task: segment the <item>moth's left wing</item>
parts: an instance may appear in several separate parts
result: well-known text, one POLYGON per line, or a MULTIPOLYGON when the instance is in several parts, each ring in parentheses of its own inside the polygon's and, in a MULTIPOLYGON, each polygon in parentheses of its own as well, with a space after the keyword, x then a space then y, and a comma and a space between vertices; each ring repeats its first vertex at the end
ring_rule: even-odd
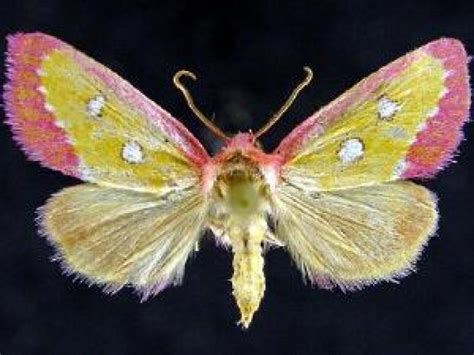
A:
POLYGON ((45 166, 92 183, 66 189, 55 195, 41 210, 41 225, 44 233, 51 240, 67 270, 113 291, 131 284, 146 297, 157 292, 170 283, 175 284, 181 280, 187 258, 199 238, 207 208, 200 186, 202 166, 210 159, 203 147, 185 127, 159 106, 148 99, 115 73, 58 39, 41 33, 9 35, 7 56, 8 80, 4 93, 5 109, 16 140, 31 159, 39 161, 45 166))
POLYGON ((275 203, 276 233, 279 239, 284 242, 300 270, 310 281, 322 288, 332 288, 336 285, 343 290, 353 290, 383 280, 392 281, 404 276, 414 268, 414 264, 428 238, 434 233, 437 221, 436 200, 433 194, 423 187, 407 181, 399 181, 383 184, 317 193, 306 192, 288 184, 280 185, 277 192, 278 198, 275 203))
POLYGON ((5 109, 16 140, 31 159, 41 162, 45 166, 86 181, 105 186, 161 193, 192 186, 198 186, 202 167, 209 158, 205 150, 192 134, 166 111, 146 97, 115 73, 59 39, 40 33, 9 35, 7 55, 8 80, 4 93, 5 109))
POLYGON ((462 136, 461 127, 468 117, 470 96, 466 51, 459 41, 451 39, 441 39, 430 43, 402 57, 371 75, 302 123, 282 141, 276 152, 283 157, 282 179, 303 189, 322 190, 342 189, 391 181, 399 179, 430 177, 448 163, 462 136))

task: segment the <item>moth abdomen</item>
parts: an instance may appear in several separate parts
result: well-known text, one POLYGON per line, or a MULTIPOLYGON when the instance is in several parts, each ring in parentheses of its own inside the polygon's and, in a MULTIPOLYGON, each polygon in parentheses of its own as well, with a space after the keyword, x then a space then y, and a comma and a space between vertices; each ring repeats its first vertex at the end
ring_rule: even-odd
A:
POLYGON ((264 262, 262 245, 267 231, 267 224, 264 218, 260 216, 249 221, 245 222, 242 220, 231 224, 229 230, 229 238, 231 242, 233 254, 233 275, 231 280, 233 289, 233 294, 241 314, 241 319, 239 323, 246 328, 251 324, 254 313, 258 310, 265 290, 264 262))

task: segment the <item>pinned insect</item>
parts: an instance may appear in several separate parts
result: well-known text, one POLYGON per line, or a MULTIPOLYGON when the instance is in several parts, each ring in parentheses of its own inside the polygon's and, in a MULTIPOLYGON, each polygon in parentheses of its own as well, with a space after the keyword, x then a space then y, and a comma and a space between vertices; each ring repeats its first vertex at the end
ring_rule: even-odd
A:
POLYGON ((306 77, 264 127, 253 133, 239 133, 230 137, 213 124, 196 106, 182 82, 183 77, 197 78, 189 71, 178 71, 173 80, 195 114, 225 145, 215 157, 210 157, 200 143, 182 124, 114 73, 58 39, 39 33, 8 36, 7 73, 4 100, 9 124, 16 140, 29 157, 48 167, 88 182, 59 191, 40 210, 40 228, 56 248, 65 270, 114 293, 126 285, 134 287, 145 299, 182 280, 185 264, 206 229, 211 229, 219 244, 230 247, 234 255, 232 283, 234 297, 240 310, 242 326, 248 327, 263 297, 265 288, 263 247, 275 244, 286 248, 305 277, 321 288, 359 289, 382 280, 395 280, 409 273, 428 238, 434 233, 437 223, 436 198, 431 192, 407 179, 431 177, 449 162, 461 139, 461 127, 468 117, 470 96, 466 54, 462 44, 453 38, 436 40, 402 57, 363 80, 330 104, 313 114, 291 132, 272 153, 264 153, 255 142, 274 125, 312 78, 311 70, 305 67, 306 77))

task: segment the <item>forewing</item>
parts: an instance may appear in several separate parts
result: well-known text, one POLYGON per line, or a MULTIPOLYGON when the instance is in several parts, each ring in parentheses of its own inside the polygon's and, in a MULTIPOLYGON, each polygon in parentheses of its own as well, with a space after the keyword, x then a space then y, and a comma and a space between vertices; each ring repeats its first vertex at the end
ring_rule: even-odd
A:
POLYGON ((460 130, 469 115, 470 95, 466 53, 463 46, 459 41, 451 39, 441 39, 430 43, 398 59, 362 81, 336 100, 307 119, 283 140, 276 152, 283 157, 282 178, 296 185, 312 190, 328 190, 353 187, 401 179, 430 177, 448 163, 462 136, 460 130))
POLYGON ((159 198, 154 194, 138 192, 130 190, 102 187, 92 184, 85 184, 74 187, 66 188, 51 198, 40 212, 40 224, 44 233, 55 247, 67 272, 77 274, 87 281, 101 285, 108 291, 113 292, 127 285, 134 286, 144 298, 157 293, 169 284, 178 285, 182 278, 186 261, 198 242, 200 237, 207 209, 204 201, 200 194, 194 190, 175 192, 159 198))
POLYGON ((307 193, 286 183, 279 187, 275 211, 277 237, 285 244, 302 273, 312 282, 323 288, 330 288, 337 286, 344 290, 358 289, 381 280, 394 280, 407 274, 414 268, 414 264, 428 238, 435 232, 437 221, 436 200, 433 194, 423 187, 407 181, 398 181, 374 186, 324 192, 317 194, 307 193))
POLYGON ((184 188, 196 184, 201 166, 208 160, 208 155, 198 141, 180 123, 113 72, 68 45, 53 37, 39 33, 9 35, 7 56, 8 82, 5 87, 4 100, 8 118, 16 139, 30 158, 40 161, 45 166, 79 178, 86 181, 103 185, 149 191, 166 191, 179 185, 184 188))

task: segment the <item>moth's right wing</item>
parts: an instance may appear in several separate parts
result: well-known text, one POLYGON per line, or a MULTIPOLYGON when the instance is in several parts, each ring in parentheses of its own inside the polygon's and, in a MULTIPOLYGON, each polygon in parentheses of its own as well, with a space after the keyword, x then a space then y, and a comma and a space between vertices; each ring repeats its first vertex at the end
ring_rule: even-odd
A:
POLYGON ((100 284, 107 292, 114 292, 127 285, 136 288, 144 299, 159 292, 168 285, 179 284, 183 276, 186 261, 198 242, 202 231, 207 211, 205 202, 201 194, 192 189, 159 197, 155 194, 121 189, 102 187, 90 184, 84 184, 74 187, 67 188, 52 197, 40 212, 40 223, 43 232, 58 251, 58 255, 67 273, 74 273, 91 283, 100 284))
POLYGON ((274 195, 278 238, 286 244, 303 273, 322 286, 330 287, 336 284, 343 289, 358 288, 377 281, 394 279, 410 270, 421 248, 435 228, 437 216, 435 200, 432 194, 421 186, 399 180, 430 177, 449 163, 462 137, 462 127, 469 115, 470 96, 467 54, 461 42, 453 39, 441 39, 429 43, 387 65, 357 84, 351 89, 304 121, 281 142, 275 153, 283 161, 279 175, 280 179, 274 195))
POLYGON ((402 179, 431 177, 450 162, 462 136, 462 127, 469 117, 470 95, 467 54, 461 42, 453 39, 441 39, 429 43, 403 56, 367 77, 297 126, 280 144, 275 152, 284 159, 281 174, 282 179, 302 188, 317 191, 325 191, 377 184, 402 179))
POLYGON ((424 245, 436 229, 437 222, 436 197, 424 187, 405 181, 399 181, 390 183, 317 193, 308 193, 288 184, 282 184, 278 189, 275 204, 276 230, 277 237, 285 244, 300 270, 312 282, 323 288, 332 288, 337 286, 343 290, 353 290, 383 280, 395 280, 406 275, 414 268, 414 264, 424 245))

